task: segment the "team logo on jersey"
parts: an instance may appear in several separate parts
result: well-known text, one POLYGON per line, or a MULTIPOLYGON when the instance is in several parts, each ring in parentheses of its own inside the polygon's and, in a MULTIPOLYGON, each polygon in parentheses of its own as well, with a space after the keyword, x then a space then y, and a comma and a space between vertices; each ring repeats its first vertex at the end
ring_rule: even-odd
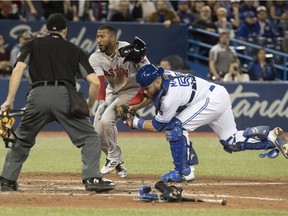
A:
POLYGON ((128 70, 123 68, 119 68, 113 69, 112 68, 108 70, 104 70, 104 75, 111 78, 120 77, 128 77, 128 70))

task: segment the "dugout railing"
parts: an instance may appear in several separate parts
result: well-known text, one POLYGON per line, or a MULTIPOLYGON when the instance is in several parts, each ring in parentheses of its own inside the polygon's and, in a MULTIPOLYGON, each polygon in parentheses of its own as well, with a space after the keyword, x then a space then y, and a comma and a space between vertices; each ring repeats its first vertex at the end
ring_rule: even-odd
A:
MULTIPOLYGON (((269 44, 265 44, 260 45, 242 40, 231 38, 230 41, 230 47, 234 49, 241 63, 242 69, 245 72, 250 61, 254 61, 256 57, 256 53, 259 48, 264 48, 267 52, 267 57, 272 63, 276 70, 276 78, 283 80, 287 80, 288 74, 288 54, 268 47, 276 47, 283 46, 276 39, 269 44)), ((211 39, 211 41, 218 41, 219 35, 218 33, 213 33, 202 29, 190 27, 188 29, 186 57, 186 64, 194 63, 202 65, 206 65, 207 69, 207 73, 209 73, 208 65, 209 59, 207 52, 213 45, 203 41, 196 39, 196 35, 199 34, 205 35, 207 39, 207 34, 211 39), (201 51, 206 50, 206 53, 201 51)))

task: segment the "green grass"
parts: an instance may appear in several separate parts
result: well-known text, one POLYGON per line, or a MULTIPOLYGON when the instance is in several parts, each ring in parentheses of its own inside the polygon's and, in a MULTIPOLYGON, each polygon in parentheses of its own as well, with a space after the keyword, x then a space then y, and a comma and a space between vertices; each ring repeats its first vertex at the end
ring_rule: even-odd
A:
MULTIPOLYGON (((196 168, 196 172, 198 176, 208 176, 213 177, 217 176, 224 177, 256 178, 263 179, 288 177, 288 173, 283 170, 283 164, 288 162, 281 154, 275 159, 261 158, 257 155, 263 151, 248 151, 229 154, 222 150, 222 146, 215 137, 192 137, 193 144, 198 155, 200 163, 196 168)), ((70 215, 107 215, 111 216, 150 215, 168 216, 172 215, 215 216, 234 216, 243 215, 248 216, 263 215, 276 216, 288 215, 287 212, 267 210, 253 209, 246 210, 242 209, 233 210, 224 208, 214 209, 180 209, 170 209, 168 210, 154 207, 150 209, 84 209, 75 208, 71 209, 67 208, 10 208, 0 207, 0 216, 5 215, 40 215, 51 215, 55 216, 70 215)), ((157 136, 143 137, 120 137, 119 142, 122 147, 123 153, 123 159, 130 173, 139 174, 152 174, 159 175, 173 168, 172 161, 170 154, 169 145, 164 136, 162 137, 157 136)), ((80 150, 73 146, 68 137, 40 137, 37 138, 37 143, 32 149, 29 157, 23 167, 22 172, 43 172, 60 173, 65 172, 81 174, 81 169, 80 150)), ((2 168, 5 157, 7 151, 4 147, 4 143, 0 140, 0 168, 2 168)), ((101 165, 104 163, 105 157, 103 154, 101 160, 101 165)))
MULTIPOLYGON (((215 137, 193 137, 192 140, 199 159, 199 164, 196 168, 197 176, 204 176, 246 177, 265 178, 269 178, 288 177, 288 173, 283 171, 282 164, 288 161, 280 154, 276 159, 262 158, 258 156, 262 151, 252 151, 238 152, 231 154, 224 151, 221 145, 215 137)), ((123 153, 123 159, 130 173, 147 174, 155 174, 159 175, 173 168, 173 166, 168 143, 164 137, 120 137, 119 142, 122 147, 123 153)), ((38 137, 36 145, 31 150, 30 155, 23 167, 22 172, 64 172, 81 173, 80 151, 70 142, 69 137, 64 137, 38 137)), ((4 144, 0 143, 0 169, 2 167, 7 149, 4 148, 4 144)), ((101 160, 101 164, 103 164, 106 156, 102 155, 101 160)))
POLYGON ((280 211, 266 210, 253 210, 255 209, 247 210, 243 210, 221 209, 184 209, 154 209, 76 209, 48 208, 0 208, 0 215, 26 215, 49 216, 67 216, 65 215, 74 216, 96 216, 100 215, 111 216, 143 216, 147 215, 168 216, 182 215, 189 216, 236 216, 283 216, 288 215, 287 212, 280 211))

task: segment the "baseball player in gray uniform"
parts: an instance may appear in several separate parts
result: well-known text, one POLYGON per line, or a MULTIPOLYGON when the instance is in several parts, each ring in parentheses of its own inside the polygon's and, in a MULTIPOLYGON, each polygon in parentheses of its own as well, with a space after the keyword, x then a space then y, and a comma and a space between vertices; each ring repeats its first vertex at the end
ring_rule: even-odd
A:
POLYGON ((170 144, 170 148, 175 167, 174 169, 162 175, 161 180, 165 182, 169 181, 174 182, 189 181, 195 179, 194 166, 199 162, 188 136, 188 132, 193 131, 199 127, 208 124, 216 134, 224 148, 224 150, 230 153, 239 151, 264 149, 269 151, 266 155, 271 158, 277 157, 280 151, 288 160, 288 142, 281 128, 277 127, 270 131, 270 126, 259 126, 246 128, 245 130, 238 130, 233 116, 229 94, 223 86, 209 82, 200 78, 187 74, 165 70, 161 67, 157 68, 153 65, 149 64, 142 67, 137 73, 136 80, 145 90, 146 97, 152 100, 156 108, 156 115, 154 119, 150 120, 145 120, 134 116, 130 113, 127 114, 126 124, 132 128, 139 128, 150 131, 161 131, 165 130, 166 138, 170 144))
POLYGON ((124 178, 128 175, 127 170, 124 166, 122 159, 122 152, 117 140, 118 131, 116 125, 117 119, 114 110, 115 105, 124 104, 129 105, 131 100, 136 94, 140 87, 135 78, 136 72, 143 66, 149 62, 146 56, 146 48, 145 43, 136 37, 134 41, 131 45, 127 42, 117 40, 117 31, 112 25, 103 25, 98 28, 96 39, 99 48, 90 56, 89 61, 95 72, 98 76, 100 81, 100 90, 98 98, 99 105, 95 114, 94 125, 96 131, 100 137, 102 150, 106 155, 106 162, 101 171, 102 174, 106 174, 110 173, 115 169, 119 177, 124 178), (136 55, 141 54, 138 60, 132 57, 136 55), (108 83, 106 90, 105 88, 105 79, 108 83), (129 49, 123 50, 124 46, 129 49))

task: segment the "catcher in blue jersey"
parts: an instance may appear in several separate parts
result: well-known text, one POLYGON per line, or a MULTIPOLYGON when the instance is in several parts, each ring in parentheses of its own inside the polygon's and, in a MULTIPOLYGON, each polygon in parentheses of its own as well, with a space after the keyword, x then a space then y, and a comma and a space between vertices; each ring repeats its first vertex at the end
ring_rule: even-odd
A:
POLYGON ((150 131, 165 131, 167 140, 169 143, 174 165, 174 169, 162 175, 161 180, 165 182, 173 182, 190 181, 195 179, 195 173, 194 166, 198 164, 198 158, 188 137, 188 132, 193 131, 199 127, 208 124, 216 134, 224 148, 224 150, 230 153, 239 151, 264 149, 270 151, 260 155, 272 158, 278 157, 279 151, 288 159, 288 142, 281 128, 277 127, 270 131, 270 126, 259 126, 246 128, 245 130, 238 130, 233 116, 229 94, 223 86, 219 85, 191 75, 165 70, 161 67, 157 68, 153 64, 149 64, 142 67, 137 73, 136 80, 144 90, 146 97, 152 101, 156 109, 156 116, 151 120, 144 120, 128 109, 119 114, 130 128, 138 128, 150 131))

